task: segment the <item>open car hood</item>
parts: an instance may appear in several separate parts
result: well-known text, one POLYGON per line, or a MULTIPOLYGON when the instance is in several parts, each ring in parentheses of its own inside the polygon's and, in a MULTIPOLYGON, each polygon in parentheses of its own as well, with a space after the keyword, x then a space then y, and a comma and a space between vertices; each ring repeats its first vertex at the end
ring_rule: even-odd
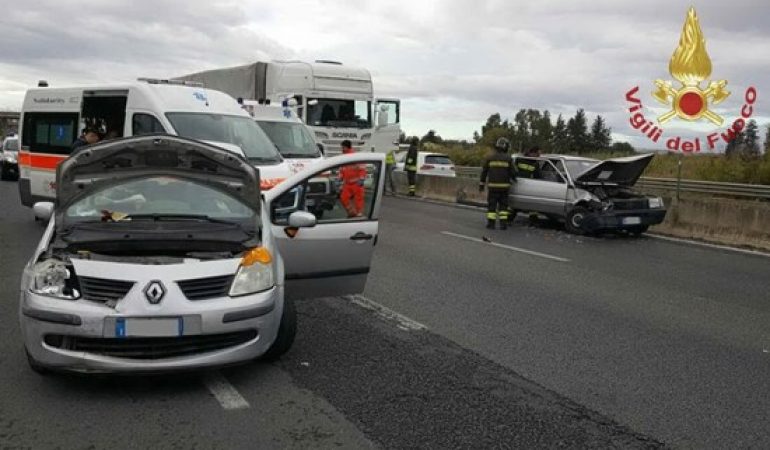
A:
POLYGON ((575 182, 581 184, 610 184, 622 186, 630 186, 634 185, 654 157, 653 153, 627 157, 609 159, 600 162, 575 177, 575 182))
POLYGON ((169 135, 153 135, 127 138, 89 146, 77 151, 58 166, 56 176, 56 208, 61 211, 82 196, 125 179, 149 176, 174 176, 193 179, 197 182, 223 189, 258 211, 260 206, 259 172, 242 157, 228 150, 201 142, 169 135))

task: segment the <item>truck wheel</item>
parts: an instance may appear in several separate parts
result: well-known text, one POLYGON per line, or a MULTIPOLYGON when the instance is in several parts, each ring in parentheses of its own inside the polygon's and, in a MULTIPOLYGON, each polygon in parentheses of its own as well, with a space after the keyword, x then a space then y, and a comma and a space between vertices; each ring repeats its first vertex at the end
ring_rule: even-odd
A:
POLYGON ((567 231, 573 234, 579 235, 583 235, 587 232, 583 228, 583 224, 586 218, 589 213, 588 209, 582 206, 576 206, 570 210, 565 219, 565 227, 567 231))
POLYGON ((292 346, 295 338, 297 325, 297 318, 295 306, 293 301, 288 299, 284 299, 284 307, 278 332, 275 340, 268 350, 262 355, 260 359, 268 361, 273 361, 278 359, 289 350, 292 346))

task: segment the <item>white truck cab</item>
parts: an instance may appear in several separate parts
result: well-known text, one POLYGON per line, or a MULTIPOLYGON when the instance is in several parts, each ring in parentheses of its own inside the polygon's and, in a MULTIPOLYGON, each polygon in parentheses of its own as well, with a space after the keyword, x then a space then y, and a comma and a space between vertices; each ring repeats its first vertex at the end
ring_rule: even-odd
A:
POLYGON ((261 186, 263 190, 271 188, 291 175, 290 169, 268 137, 236 100, 224 93, 203 88, 196 84, 164 80, 140 79, 136 82, 120 84, 64 88, 39 87, 27 91, 22 107, 19 134, 21 138, 19 157, 19 191, 22 204, 32 207, 35 202, 55 199, 55 169, 72 151, 74 142, 86 128, 98 129, 102 140, 141 135, 163 133, 182 136, 216 145, 241 154, 260 169, 261 186))

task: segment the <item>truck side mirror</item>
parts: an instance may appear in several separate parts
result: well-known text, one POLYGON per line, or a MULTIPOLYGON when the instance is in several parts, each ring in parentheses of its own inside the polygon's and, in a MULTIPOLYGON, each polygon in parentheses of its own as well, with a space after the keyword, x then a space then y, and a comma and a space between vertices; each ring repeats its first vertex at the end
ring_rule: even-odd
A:
POLYGON ((317 143, 316 145, 321 154, 321 155, 325 155, 325 151, 324 147, 321 143, 317 143))

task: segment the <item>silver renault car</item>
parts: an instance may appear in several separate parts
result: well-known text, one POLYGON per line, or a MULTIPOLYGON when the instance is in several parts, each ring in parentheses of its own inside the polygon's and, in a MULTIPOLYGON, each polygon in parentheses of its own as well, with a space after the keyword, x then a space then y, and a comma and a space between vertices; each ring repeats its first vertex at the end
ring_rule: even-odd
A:
POLYGON ((383 156, 373 154, 341 156, 325 160, 308 171, 300 172, 269 191, 260 192, 259 171, 240 156, 218 147, 173 136, 147 136, 113 141, 80 150, 58 166, 56 178, 57 202, 35 204, 37 216, 51 217, 45 233, 22 275, 19 316, 29 364, 36 371, 60 370, 84 372, 151 372, 208 367, 279 356, 291 348, 297 324, 292 299, 362 292, 377 236, 383 156), (320 176, 335 177, 343 165, 363 166, 376 177, 365 191, 365 212, 350 219, 341 205, 320 219, 305 209, 309 180, 320 176))

